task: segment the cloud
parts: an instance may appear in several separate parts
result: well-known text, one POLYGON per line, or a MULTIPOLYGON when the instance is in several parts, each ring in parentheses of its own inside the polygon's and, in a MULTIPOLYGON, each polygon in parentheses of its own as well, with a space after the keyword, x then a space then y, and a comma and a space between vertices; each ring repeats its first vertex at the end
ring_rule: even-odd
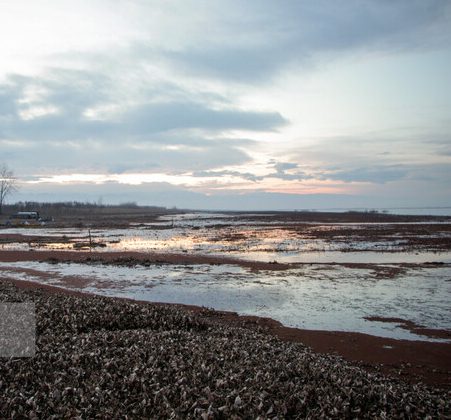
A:
POLYGON ((37 143, 29 142, 21 143, 16 146, 0 141, 3 157, 5 152, 10 152, 10 164, 20 176, 35 174, 58 173, 92 173, 157 172, 176 173, 188 171, 210 170, 219 167, 243 164, 251 160, 250 155, 235 145, 232 138, 230 145, 225 141, 212 141, 210 145, 207 139, 202 147, 181 146, 174 149, 168 148, 164 145, 151 144, 140 147, 129 143, 108 145, 102 142, 76 142, 72 144, 43 141, 37 143))
POLYGON ((211 177, 209 178, 228 176, 235 177, 250 181, 255 183, 269 178, 293 181, 299 181, 307 179, 312 179, 312 176, 307 174, 304 172, 299 170, 298 164, 287 162, 278 162, 274 160, 270 161, 272 171, 264 175, 258 175, 248 172, 244 172, 236 170, 228 170, 202 171, 194 172, 191 176, 198 177, 211 177))
POLYGON ((406 178, 408 171, 404 168, 397 166, 374 166, 372 167, 362 167, 346 170, 339 170, 332 173, 324 174, 321 179, 339 180, 345 182, 366 182, 383 184, 387 182, 398 181, 406 178))
POLYGON ((299 165, 297 163, 289 162, 279 162, 275 160, 271 160, 272 166, 274 170, 263 178, 273 178, 282 180, 293 181, 300 181, 313 178, 312 176, 307 174, 299 169, 299 165))
MULTIPOLYGON (((433 189, 443 182, 451 182, 449 167, 451 163, 448 157, 449 144, 447 130, 419 130, 415 127, 406 127, 401 130, 389 130, 378 132, 369 132, 354 136, 337 136, 318 138, 307 146, 300 145, 288 155, 292 161, 299 162, 299 166, 308 165, 308 175, 319 180, 341 181, 345 183, 367 183, 383 185, 389 183, 398 183, 408 180, 424 180, 426 176, 430 182, 434 182, 433 189)), ((285 166, 278 165, 282 170, 285 166)))
POLYGON ((2 114, 9 117, 3 124, 1 134, 3 138, 22 138, 42 140, 59 140, 108 139, 133 137, 149 139, 150 134, 186 129, 197 129, 207 131, 241 130, 248 131, 274 131, 288 122, 277 112, 265 112, 239 109, 232 107, 220 109, 215 109, 208 103, 185 100, 172 101, 170 97, 158 101, 151 95, 141 103, 127 106, 117 98, 111 97, 107 92, 114 82, 105 77, 85 72, 60 72, 58 79, 22 78, 12 86, 0 86, 3 92, 7 88, 2 114), (99 105, 119 108, 110 118, 88 118, 84 112, 99 105), (23 112, 30 111, 39 107, 45 110, 45 106, 54 108, 57 112, 39 115, 25 119, 18 113, 21 107, 23 112), (26 101, 26 89, 39 87, 42 91, 38 98, 20 105, 18 100, 26 101))
POLYGON ((409 179, 417 181, 423 181, 430 182, 434 187, 436 189, 444 191, 450 187, 451 183, 451 159, 448 159, 448 163, 423 164, 411 165, 409 173, 409 179), (445 186, 445 189, 441 189, 445 186))
POLYGON ((245 111, 234 109, 230 109, 216 110, 202 104, 183 102, 185 103, 177 102, 173 103, 167 103, 147 104, 131 109, 123 116, 122 120, 125 130, 129 133, 148 133, 190 128, 194 128, 206 130, 236 130, 259 131, 272 131, 288 122, 278 113, 268 112, 245 111))
POLYGON ((214 179, 194 180, 194 186, 218 185, 218 189, 237 188, 295 191, 306 191, 305 185, 337 187, 341 191, 386 189, 412 182, 444 185, 450 179, 446 160, 450 155, 447 127, 438 127, 448 104, 445 88, 436 96, 436 88, 449 77, 430 68, 447 68, 451 35, 451 2, 444 0, 280 0, 219 1, 187 0, 176 5, 164 0, 119 2, 113 8, 105 1, 80 2, 68 8, 55 0, 50 0, 44 5, 26 6, 24 1, 1 14, 0 33, 12 41, 1 46, 0 81, 0 160, 5 160, 22 177, 78 173, 112 174, 149 173, 214 179), (358 133, 359 129, 390 128, 396 125, 411 125, 403 132, 358 133), (395 85, 393 74, 405 75, 407 71, 412 76, 405 82, 404 90, 395 85), (442 134, 440 140, 419 131, 422 123, 442 134), (342 133, 328 138, 313 138, 320 133, 342 133), (361 64, 354 73, 354 58, 361 64), (362 186, 341 184, 366 183, 362 186))
POLYGON ((178 69, 199 77, 203 76, 248 83, 264 82, 286 66, 301 68, 311 67, 319 59, 325 55, 333 57, 338 53, 358 51, 358 50, 391 52, 398 53, 403 50, 433 48, 439 45, 444 45, 451 40, 451 4, 445 0, 400 0, 391 2, 367 0, 362 1, 284 1, 275 3, 271 1, 232 2, 233 6, 227 4, 227 9, 239 12, 222 11, 225 15, 223 19, 213 18, 212 25, 220 25, 219 34, 230 32, 227 40, 222 36, 204 38, 192 46, 160 52, 161 56, 178 69), (248 41, 236 35, 237 31, 248 36, 248 41))
POLYGON ((199 76, 204 76, 241 82, 260 81, 272 75, 285 61, 280 55, 270 47, 262 47, 244 48, 239 46, 220 48, 215 46, 199 49, 194 49, 179 51, 168 51, 162 53, 163 57, 173 66, 180 70, 199 76))
MULTIPOLYGON (((244 149, 254 145, 256 141, 243 138, 231 138, 226 134, 234 131, 271 132, 288 123, 279 113, 238 109, 224 100, 222 108, 213 107, 211 95, 196 95, 190 100, 190 93, 176 86, 165 96, 166 90, 149 86, 146 92, 141 92, 138 103, 122 100, 115 86, 115 80, 105 75, 84 71, 54 70, 44 76, 35 77, 10 76, 8 82, 0 85, 1 109, 0 142, 2 142, 2 156, 13 159, 13 164, 27 175, 32 167, 37 172, 65 170, 127 171, 165 170, 170 172, 187 170, 198 171, 248 162, 251 158, 244 149)), ((214 105, 218 102, 217 94, 214 98, 214 105)))
POLYGON ((17 113, 17 109, 16 102, 18 98, 17 93, 10 85, 0 85, 0 122, 4 121, 17 113))
POLYGON ((277 162, 274 165, 275 170, 276 168, 276 172, 284 172, 287 170, 296 169, 298 168, 298 164, 297 163, 289 162, 277 162))
POLYGON ((216 170, 214 171, 196 171, 192 173, 192 177, 209 178, 214 178, 228 176, 241 178, 252 182, 256 182, 265 178, 262 176, 258 176, 254 174, 249 172, 245 172, 230 170, 216 170))
POLYGON ((61 112, 50 114, 27 120, 16 118, 3 124, 2 136, 9 139, 24 138, 39 140, 77 140, 94 139, 99 140, 106 139, 110 140, 119 139, 144 139, 151 142, 154 134, 179 130, 196 129, 211 132, 217 132, 238 130, 245 131, 273 131, 288 122, 279 113, 244 111, 234 109, 228 110, 214 110, 203 104, 189 103, 152 103, 131 107, 121 115, 117 115, 115 120, 92 120, 72 112, 68 109, 57 108, 61 112))
POLYGON ((449 133, 451 126, 451 121, 447 121, 446 128, 444 129, 445 133, 441 135, 436 134, 427 136, 427 140, 424 142, 429 145, 434 151, 437 155, 442 156, 451 156, 451 137, 449 133))

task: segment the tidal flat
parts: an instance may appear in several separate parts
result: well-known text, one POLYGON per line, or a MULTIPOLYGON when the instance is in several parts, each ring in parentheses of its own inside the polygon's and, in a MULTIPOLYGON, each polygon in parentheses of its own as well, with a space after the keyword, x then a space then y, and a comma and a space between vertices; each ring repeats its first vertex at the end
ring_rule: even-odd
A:
MULTIPOLYGON (((0 228, 0 277, 4 286, 21 299, 35 294, 57 300, 62 308, 71 298, 106 303, 111 306, 137 303, 161 310, 162 305, 186 316, 215 320, 207 329, 223 328, 243 330, 250 326, 252 334, 262 334, 282 348, 289 344, 316 357, 335 358, 337 366, 348 365, 369 375, 386 375, 384 381, 394 381, 411 389, 424 384, 437 390, 440 400, 446 401, 451 384, 451 307, 451 218, 353 213, 297 213, 181 213, 149 218, 105 220, 99 215, 90 220, 57 222, 37 227, 0 228)), ((185 406, 184 411, 176 411, 180 400, 169 405, 178 416, 223 416, 252 414, 270 417, 285 415, 291 417, 297 412, 312 416, 335 413, 318 401, 305 405, 298 394, 288 409, 282 397, 267 407, 264 403, 244 405, 242 393, 229 398, 213 404, 210 397, 212 387, 209 382, 208 404, 185 406)), ((347 402, 341 409, 338 401, 330 405, 352 417, 370 413, 388 416, 389 405, 368 412, 369 406, 350 411, 353 403, 347 402)), ((416 417, 410 406, 395 412, 416 417)), ((431 413, 445 412, 449 407, 437 404, 431 413)), ((304 373, 303 386, 320 386, 314 381, 306 380, 304 373)), ((153 331, 140 331, 150 341, 153 331)), ((135 406, 136 413, 151 413, 147 404, 146 412, 135 406)), ((258 397, 253 387, 251 401, 258 397)), ((256 352, 249 360, 259 358, 256 352)), ((76 323, 83 330, 83 321, 76 323)))

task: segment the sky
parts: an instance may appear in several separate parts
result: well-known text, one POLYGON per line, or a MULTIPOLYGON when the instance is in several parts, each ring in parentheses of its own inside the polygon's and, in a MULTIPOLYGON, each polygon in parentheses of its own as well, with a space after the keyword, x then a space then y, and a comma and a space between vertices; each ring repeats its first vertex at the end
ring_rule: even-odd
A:
POLYGON ((451 1, 445 0, 226 0, 77 0, 0 0, 0 161, 14 171, 21 188, 8 201, 85 201, 107 203, 135 202, 144 205, 205 209, 271 210, 350 208, 429 207, 451 206, 451 1))

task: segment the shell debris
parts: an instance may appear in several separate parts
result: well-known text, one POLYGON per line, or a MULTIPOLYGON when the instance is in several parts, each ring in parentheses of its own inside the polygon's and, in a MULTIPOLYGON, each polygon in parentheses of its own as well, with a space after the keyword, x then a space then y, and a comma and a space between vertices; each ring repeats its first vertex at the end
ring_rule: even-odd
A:
POLYGON ((366 371, 335 356, 317 354, 301 344, 284 342, 260 329, 224 324, 209 318, 208 312, 193 313, 175 306, 154 305, 98 296, 78 296, 49 292, 43 289, 23 290, 6 281, 0 281, 0 302, 33 301, 36 308, 37 332, 35 358, 0 358, 0 418, 65 418, 199 418, 204 419, 243 418, 445 418, 451 415, 449 394, 443 390, 408 384, 366 371))

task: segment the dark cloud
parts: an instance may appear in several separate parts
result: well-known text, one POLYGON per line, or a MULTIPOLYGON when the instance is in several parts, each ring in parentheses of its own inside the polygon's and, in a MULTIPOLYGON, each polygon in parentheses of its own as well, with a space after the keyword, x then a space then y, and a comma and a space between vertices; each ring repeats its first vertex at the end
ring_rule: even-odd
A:
POLYGON ((257 175, 247 172, 227 170, 215 171, 202 171, 194 172, 192 176, 199 177, 213 177, 232 176, 241 178, 249 181, 256 182, 261 181, 267 178, 272 178, 284 180, 295 180, 299 181, 312 178, 312 176, 308 175, 304 172, 299 170, 297 163, 281 162, 277 162, 274 160, 271 161, 274 171, 266 175, 257 175), (289 170, 296 170, 296 171, 288 173, 286 171, 289 170))
POLYGON ((102 143, 92 142, 70 145, 44 141, 38 144, 28 143, 16 147, 9 145, 1 145, 2 150, 16 151, 9 161, 11 166, 22 176, 32 173, 59 173, 63 172, 78 173, 113 173, 136 172, 157 172, 172 173, 177 172, 211 170, 215 168, 230 165, 243 164, 251 160, 248 154, 240 148, 236 147, 233 143, 219 142, 206 143, 201 147, 184 147, 174 150, 168 149, 163 145, 151 145, 143 147, 135 147, 127 144, 119 145, 109 145, 102 143))
POLYGON ((151 103, 131 109, 123 116, 121 124, 128 133, 137 133, 137 134, 167 131, 179 129, 194 128, 206 130, 238 130, 261 131, 272 131, 288 122, 278 113, 245 111, 233 109, 214 110, 203 104, 184 102, 185 103, 151 103))
POLYGON ((430 182, 436 188, 444 185, 448 187, 451 186, 451 160, 447 163, 425 164, 419 164, 411 166, 409 172, 409 178, 413 180, 420 181, 425 181, 430 182))
POLYGON ((424 142, 426 144, 433 149, 436 154, 440 156, 451 156, 451 135, 449 134, 451 129, 451 121, 448 121, 445 126, 445 133, 441 135, 434 134, 434 135, 427 136, 424 142))
POLYGON ((59 107, 63 113, 70 114, 77 119, 87 108, 104 103, 111 99, 110 95, 113 81, 106 75, 102 75, 98 73, 87 71, 54 68, 48 70, 44 76, 38 77, 23 76, 15 74, 9 76, 6 82, 0 86, 0 92, 6 88, 10 93, 14 100, 16 115, 19 111, 39 105, 54 105, 59 107), (31 102, 19 103, 19 100, 24 99, 28 91, 35 90, 37 93, 31 102))
POLYGON ((74 140, 88 138, 94 138, 100 134, 107 135, 110 130, 102 123, 98 121, 90 121, 83 117, 83 112, 88 108, 103 102, 107 99, 105 80, 97 74, 89 72, 66 70, 53 70, 44 77, 28 77, 16 75, 11 75, 6 84, 0 85, 0 89, 8 87, 14 102, 14 107, 10 107, 11 111, 1 126, 0 137, 12 140, 16 139, 33 141, 52 140, 74 140), (21 118, 21 114, 32 113, 35 108, 52 107, 56 108, 56 113, 48 113, 36 118, 28 119, 21 118), (31 89, 39 92, 30 99, 26 97, 31 89))
POLYGON ((17 107, 18 93, 12 86, 6 85, 0 86, 0 123, 2 120, 4 121, 8 118, 14 117, 17 113, 17 107))
POLYGON ((286 65, 294 65, 304 67, 314 65, 316 59, 325 54, 333 56, 339 52, 363 49, 367 52, 371 51, 398 52, 405 49, 432 48, 438 45, 446 45, 451 39, 451 2, 444 0, 408 0, 386 1, 367 0, 309 1, 286 1, 281 2, 263 1, 249 1, 244 7, 242 2, 233 2, 232 10, 247 10, 240 19, 235 19, 232 23, 225 18, 218 23, 224 25, 224 31, 231 31, 227 40, 222 39, 218 42, 208 37, 199 44, 188 48, 161 52, 164 58, 178 69, 196 75, 201 75, 247 83, 266 80, 286 65), (235 34, 245 33, 253 41, 245 42, 235 34))
POLYGON ((278 112, 245 111, 231 107, 220 109, 213 108, 207 99, 211 99, 209 95, 199 95, 189 102, 189 91, 182 95, 179 87, 177 93, 164 97, 164 90, 148 88, 141 103, 127 107, 114 97, 114 80, 96 73, 73 71, 53 70, 44 78, 35 78, 11 76, 7 84, 0 85, 1 113, 0 142, 3 138, 2 155, 27 174, 30 168, 39 172, 51 170, 93 171, 122 172, 128 171, 161 170, 169 171, 180 170, 207 170, 226 165, 241 164, 249 161, 249 156, 242 148, 255 144, 254 140, 229 138, 223 134, 231 130, 256 131, 273 131, 287 122, 278 112), (89 109, 105 105, 117 106, 120 111, 101 119, 89 119, 84 113, 89 109), (40 107, 52 107, 57 111, 32 118, 23 118, 23 113, 31 112, 40 107), (22 101, 31 89, 38 92, 26 102, 22 101))
POLYGON ((287 162, 278 162, 274 164, 274 168, 276 169, 276 172, 283 172, 287 170, 296 169, 297 169, 299 165, 297 163, 287 162))
POLYGON ((233 47, 225 47, 219 48, 215 46, 207 47, 206 48, 164 52, 163 55, 171 65, 175 65, 179 71, 182 70, 189 73, 223 79, 229 79, 241 82, 259 81, 269 76, 285 62, 284 57, 277 50, 275 51, 269 46, 265 46, 249 48, 245 48, 241 46, 233 47))
POLYGON ((249 181, 256 182, 261 180, 266 177, 256 175, 248 172, 244 172, 228 170, 222 170, 220 171, 197 171, 192 174, 195 177, 218 177, 229 176, 238 177, 249 181))
POLYGON ((346 182, 366 182, 382 184, 393 181, 398 181, 404 179, 408 174, 408 170, 402 167, 396 166, 375 166, 371 167, 362 167, 336 171, 332 173, 324 174, 322 177, 323 179, 338 180, 346 182))
POLYGON ((195 129, 206 131, 241 130, 254 131, 273 131, 287 122, 278 112, 262 112, 238 110, 231 107, 226 109, 213 109, 209 103, 187 101, 153 101, 154 97, 149 97, 147 102, 129 107, 123 112, 118 113, 109 119, 96 120, 87 118, 83 112, 99 105, 115 105, 120 108, 124 105, 115 98, 111 98, 107 92, 113 82, 96 74, 92 75, 84 72, 59 72, 56 77, 49 79, 22 79, 13 86, 1 86, 0 94, 7 89, 2 107, 9 117, 2 125, 1 137, 12 139, 18 138, 33 140, 78 140, 89 139, 104 140, 145 139, 152 142, 152 134, 178 130, 195 129), (25 120, 19 117, 18 98, 24 95, 25 89, 31 86, 45 89, 41 99, 22 107, 22 111, 32 111, 34 107, 48 105, 56 107, 57 113, 44 115, 37 118, 25 120))
POLYGON ((325 173, 318 173, 315 177, 325 180, 331 180, 347 182, 366 182, 374 184, 381 184, 409 181, 425 181, 432 184, 434 190, 441 186, 451 184, 451 161, 450 163, 412 164, 384 165, 376 165, 372 166, 351 168, 339 170, 335 169, 330 169, 325 173))
POLYGON ((274 178, 284 180, 293 181, 299 181, 307 179, 311 179, 312 177, 299 169, 299 165, 297 163, 287 162, 279 162, 272 160, 273 166, 275 171, 267 175, 266 177, 274 178), (292 172, 286 172, 290 170, 292 172))

